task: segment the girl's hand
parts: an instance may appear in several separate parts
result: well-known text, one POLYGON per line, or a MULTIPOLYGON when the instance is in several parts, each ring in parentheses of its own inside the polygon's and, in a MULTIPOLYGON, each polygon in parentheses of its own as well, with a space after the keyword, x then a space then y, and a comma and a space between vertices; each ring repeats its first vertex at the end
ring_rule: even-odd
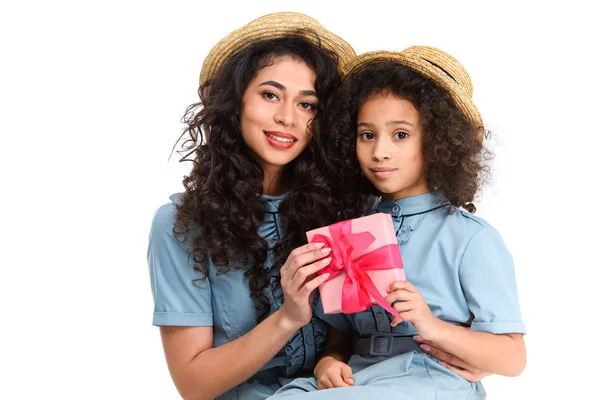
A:
POLYGON ((330 248, 323 248, 324 243, 309 243, 309 244, 299 247, 292 251, 280 271, 281 283, 284 295, 284 302, 280 310, 287 319, 296 326, 300 327, 309 323, 312 316, 312 304, 314 296, 314 290, 321 284, 327 280, 330 274, 325 274, 315 277, 315 273, 328 265, 332 259, 328 256, 331 250, 330 248))
POLYGON ((329 356, 324 356, 317 364, 314 370, 314 374, 317 381, 317 386, 318 390, 340 387, 354 386, 351 368, 345 363, 329 356))
MULTIPOLYGON (((435 317, 419 291, 408 281, 394 281, 388 289, 389 295, 385 298, 399 314, 406 320, 411 322, 421 337, 427 340, 432 340, 441 329, 442 321, 435 317)), ((392 327, 403 321, 397 317, 394 317, 391 322, 392 327)))
POLYGON ((461 359, 449 353, 447 353, 435 347, 435 344, 430 341, 425 340, 418 335, 413 338, 420 344, 421 349, 426 353, 440 360, 440 364, 446 368, 454 372, 466 380, 474 383, 479 381, 485 377, 492 374, 484 371, 483 371, 468 364, 461 359))

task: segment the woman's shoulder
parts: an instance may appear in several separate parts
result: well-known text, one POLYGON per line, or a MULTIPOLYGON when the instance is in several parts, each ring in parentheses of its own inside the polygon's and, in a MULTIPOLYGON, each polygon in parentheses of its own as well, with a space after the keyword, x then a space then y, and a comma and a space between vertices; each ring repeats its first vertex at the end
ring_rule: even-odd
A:
POLYGON ((174 226, 177 213, 177 205, 181 204, 181 193, 175 193, 169 197, 170 201, 158 207, 154 214, 152 222, 152 231, 154 232, 163 231, 168 232, 172 232, 174 226))

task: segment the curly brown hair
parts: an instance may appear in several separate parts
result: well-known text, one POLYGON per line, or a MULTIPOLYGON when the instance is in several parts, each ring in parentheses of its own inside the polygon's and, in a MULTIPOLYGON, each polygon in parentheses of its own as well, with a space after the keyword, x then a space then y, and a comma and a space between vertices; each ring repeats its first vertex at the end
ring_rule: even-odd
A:
POLYGON ((348 77, 341 92, 342 101, 336 113, 341 117, 336 128, 339 136, 336 144, 338 152, 343 155, 342 169, 345 180, 340 190, 349 186, 356 187, 363 198, 370 194, 380 195, 375 188, 361 173, 356 154, 357 117, 360 107, 368 100, 378 95, 392 95, 410 101, 419 113, 421 125, 424 134, 423 147, 427 183, 430 189, 442 193, 453 206, 463 208, 472 213, 476 211, 473 201, 480 187, 489 180, 490 167, 488 162, 494 157, 478 138, 478 133, 483 127, 474 125, 460 111, 453 102, 448 92, 417 72, 396 62, 387 61, 369 64, 359 71, 348 77))
POLYGON ((305 232, 337 221, 356 208, 347 204, 342 207, 336 198, 330 184, 336 177, 334 168, 335 160, 325 153, 326 144, 331 141, 322 127, 323 114, 328 114, 333 95, 340 86, 337 56, 325 49, 301 38, 284 38, 256 42, 230 58, 219 70, 214 79, 203 84, 198 92, 201 101, 187 108, 183 121, 187 126, 183 136, 183 150, 195 155, 192 172, 182 180, 186 191, 182 196, 182 204, 178 205, 174 231, 178 240, 189 242, 195 269, 206 279, 209 260, 219 269, 218 273, 225 273, 230 269, 251 265, 245 273, 260 321, 270 313, 270 304, 265 293, 271 276, 264 265, 268 251, 274 251, 278 263, 295 248, 306 243, 305 232), (316 115, 311 122, 312 138, 306 149, 284 169, 281 182, 287 183, 287 194, 279 207, 279 215, 285 231, 274 249, 269 249, 266 241, 257 232, 265 217, 265 201, 262 197, 264 172, 252 155, 242 136, 239 119, 244 91, 260 69, 272 64, 276 57, 289 56, 304 63, 316 73, 315 90, 319 99, 316 115))

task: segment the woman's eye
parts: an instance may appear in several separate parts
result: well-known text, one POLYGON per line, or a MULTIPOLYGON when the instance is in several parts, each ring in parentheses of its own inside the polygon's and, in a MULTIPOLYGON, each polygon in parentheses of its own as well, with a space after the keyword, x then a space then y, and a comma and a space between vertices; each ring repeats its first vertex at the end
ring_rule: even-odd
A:
POLYGON ((409 135, 405 132, 398 132, 395 134, 395 138, 399 139, 403 140, 401 139, 406 139, 408 136, 409 135))
POLYGON ((266 91, 262 93, 263 97, 268 100, 274 100, 278 99, 276 95, 274 93, 267 91, 266 91))
POLYGON ((360 138, 363 140, 372 140, 374 138, 374 134, 371 132, 364 132, 360 134, 360 138))
POLYGON ((308 102, 301 102, 300 105, 301 108, 309 110, 314 110, 316 109, 316 105, 312 103, 308 102))

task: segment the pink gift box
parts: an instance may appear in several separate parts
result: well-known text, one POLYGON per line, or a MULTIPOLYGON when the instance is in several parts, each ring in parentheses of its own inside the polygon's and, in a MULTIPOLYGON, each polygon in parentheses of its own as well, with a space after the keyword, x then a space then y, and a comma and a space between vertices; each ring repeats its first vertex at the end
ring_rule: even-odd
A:
MULTIPOLYGON (((353 262, 364 255, 372 252, 381 247, 388 245, 394 245, 392 251, 398 251, 398 255, 399 265, 395 264, 394 268, 381 270, 365 270, 368 275, 381 295, 385 298, 388 294, 387 289, 392 282, 399 280, 405 280, 404 269, 401 260, 399 247, 397 242, 392 219, 389 214, 381 213, 377 213, 372 215, 350 220, 352 234, 364 232, 368 232, 372 234, 375 240, 362 253, 358 254, 355 250, 350 257, 353 262)), ((346 272, 342 271, 336 276, 324 283, 320 285, 319 289, 322 301, 323 309, 326 314, 342 313, 342 289, 346 276, 346 272)), ((328 226, 309 231, 306 233, 309 243, 317 233, 332 239, 329 227, 328 226)), ((370 306, 376 304, 375 300, 369 295, 371 302, 370 306)))

